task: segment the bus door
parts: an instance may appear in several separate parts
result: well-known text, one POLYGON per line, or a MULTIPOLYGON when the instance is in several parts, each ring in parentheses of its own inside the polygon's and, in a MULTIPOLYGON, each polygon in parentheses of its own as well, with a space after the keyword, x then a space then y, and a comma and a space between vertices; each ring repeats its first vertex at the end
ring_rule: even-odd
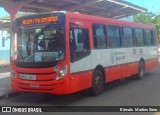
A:
MULTIPOLYGON (((91 57, 90 52, 91 54, 90 48, 90 44, 89 31, 88 27, 86 27, 87 24, 83 24, 85 25, 85 27, 76 25, 78 26, 73 25, 73 27, 70 23, 70 38, 69 36, 70 42, 70 71, 71 75, 76 77, 77 78, 79 83, 77 85, 84 87, 88 87, 84 85, 91 84, 90 83, 86 83, 88 80, 88 82, 90 81, 88 76, 90 76, 91 64, 91 57), (80 77, 77 77, 78 76, 80 77), (85 81, 85 84, 84 83, 85 81)), ((83 21, 82 23, 84 23, 83 21)))

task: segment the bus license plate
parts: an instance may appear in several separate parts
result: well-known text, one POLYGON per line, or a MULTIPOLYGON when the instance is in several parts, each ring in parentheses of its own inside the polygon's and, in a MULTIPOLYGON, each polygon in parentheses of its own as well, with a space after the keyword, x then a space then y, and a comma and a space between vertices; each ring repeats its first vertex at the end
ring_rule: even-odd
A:
POLYGON ((21 79, 26 80, 36 80, 36 75, 32 75, 22 74, 20 76, 21 79))
POLYGON ((39 88, 39 85, 37 84, 31 84, 30 87, 33 88, 39 88))

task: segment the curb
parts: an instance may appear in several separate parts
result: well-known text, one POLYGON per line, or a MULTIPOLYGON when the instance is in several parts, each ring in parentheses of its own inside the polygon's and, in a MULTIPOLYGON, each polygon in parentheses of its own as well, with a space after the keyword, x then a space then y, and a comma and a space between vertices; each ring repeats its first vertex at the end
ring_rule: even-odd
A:
POLYGON ((18 96, 21 94, 22 94, 24 93, 16 92, 11 92, 13 93, 5 94, 0 96, 0 100, 9 98, 13 97, 18 96))
POLYGON ((4 65, 0 65, 0 68, 7 67, 11 66, 9 65, 11 64, 6 64, 4 65))

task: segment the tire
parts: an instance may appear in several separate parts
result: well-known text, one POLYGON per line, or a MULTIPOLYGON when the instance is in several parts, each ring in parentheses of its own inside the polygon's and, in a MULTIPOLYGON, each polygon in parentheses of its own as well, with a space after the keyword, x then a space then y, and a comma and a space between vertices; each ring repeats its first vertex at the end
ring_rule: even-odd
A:
POLYGON ((140 61, 139 63, 138 70, 137 79, 140 80, 144 78, 145 71, 144 62, 140 61))
POLYGON ((98 95, 99 95, 103 92, 104 88, 104 77, 103 73, 99 70, 98 69, 96 70, 95 71, 92 78, 92 89, 93 95, 97 96, 98 95))

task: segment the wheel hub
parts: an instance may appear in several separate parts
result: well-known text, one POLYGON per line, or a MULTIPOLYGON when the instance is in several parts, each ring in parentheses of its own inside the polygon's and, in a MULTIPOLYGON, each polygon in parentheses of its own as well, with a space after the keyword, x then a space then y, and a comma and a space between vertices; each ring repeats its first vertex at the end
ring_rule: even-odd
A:
POLYGON ((101 86, 101 81, 102 83, 101 77, 97 76, 95 79, 95 84, 97 88, 100 88, 101 86))

